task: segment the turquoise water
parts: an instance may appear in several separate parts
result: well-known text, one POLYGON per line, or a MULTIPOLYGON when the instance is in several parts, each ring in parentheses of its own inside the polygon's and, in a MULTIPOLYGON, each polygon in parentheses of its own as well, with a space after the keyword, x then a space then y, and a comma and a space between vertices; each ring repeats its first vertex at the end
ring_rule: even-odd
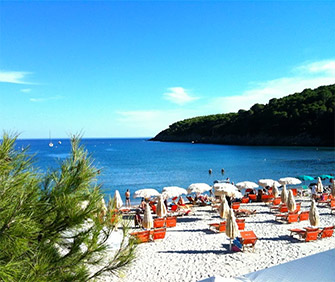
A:
MULTIPOLYGON (((178 186, 186 188, 192 183, 203 182, 212 185, 214 180, 220 180, 228 178, 235 183, 247 180, 256 182, 262 178, 269 178, 277 180, 282 177, 295 176, 304 174, 314 176, 335 173, 335 148, 297 147, 233 146, 202 144, 150 142, 145 139, 83 139, 82 143, 95 160, 95 166, 102 170, 97 182, 102 183, 106 198, 114 193, 115 189, 119 190, 122 197, 127 188, 132 192, 138 189, 147 188, 154 188, 159 191, 166 186, 178 186), (220 174, 222 167, 225 171, 224 175, 220 174), (207 173, 212 168, 212 174, 207 173)), ((45 171, 49 168, 57 168, 60 161, 64 160, 68 155, 70 148, 69 140, 62 140, 60 145, 57 140, 53 140, 54 147, 48 147, 49 140, 17 140, 17 149, 30 145, 30 152, 36 154, 36 164, 40 169, 45 171)))

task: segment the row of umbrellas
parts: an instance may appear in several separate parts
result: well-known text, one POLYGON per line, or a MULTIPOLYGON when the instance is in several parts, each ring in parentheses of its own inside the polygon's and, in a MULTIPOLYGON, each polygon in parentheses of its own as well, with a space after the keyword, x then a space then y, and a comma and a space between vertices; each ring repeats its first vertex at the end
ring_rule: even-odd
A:
MULTIPOLYGON (((229 183, 215 183, 213 187, 215 195, 221 196, 225 195, 236 198, 241 198, 243 195, 239 191, 239 189, 252 189, 256 188, 260 186, 264 187, 269 186, 273 187, 274 189, 282 185, 294 185, 301 184, 301 181, 297 178, 289 177, 284 178, 280 178, 278 181, 270 179, 260 179, 257 185, 255 182, 247 181, 239 182, 234 185, 229 183)), ((162 195, 164 199, 169 198, 178 197, 184 194, 189 194, 194 193, 201 194, 208 191, 212 189, 212 187, 205 183, 194 183, 189 186, 187 190, 183 188, 176 186, 163 187, 162 193, 160 193, 155 189, 148 188, 135 191, 133 198, 148 198, 162 195)), ((117 189, 114 196, 116 208, 122 207, 123 203, 121 197, 117 189)), ((323 190, 321 179, 319 177, 317 187, 317 192, 322 192, 323 190)))

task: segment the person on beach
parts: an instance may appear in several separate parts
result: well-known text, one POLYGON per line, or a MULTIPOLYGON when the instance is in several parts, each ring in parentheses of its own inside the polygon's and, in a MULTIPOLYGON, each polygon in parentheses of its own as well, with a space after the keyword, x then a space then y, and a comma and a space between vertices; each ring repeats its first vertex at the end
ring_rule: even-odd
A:
POLYGON ((130 207, 131 206, 130 199, 130 192, 128 188, 127 191, 125 193, 126 203, 126 207, 130 207))
POLYGON ((146 203, 145 198, 142 198, 140 206, 139 206, 142 211, 144 212, 146 207, 146 203))
POLYGON ((138 209, 137 208, 136 213, 134 219, 135 227, 137 226, 141 227, 142 225, 142 219, 140 214, 140 210, 138 209))

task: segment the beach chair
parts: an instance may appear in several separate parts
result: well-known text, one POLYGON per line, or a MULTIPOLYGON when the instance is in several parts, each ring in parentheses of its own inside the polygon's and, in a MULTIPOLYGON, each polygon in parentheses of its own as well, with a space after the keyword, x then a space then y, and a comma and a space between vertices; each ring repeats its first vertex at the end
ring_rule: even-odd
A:
POLYGON ((261 199, 261 201, 267 203, 272 201, 274 197, 273 195, 262 194, 261 199))
POLYGON ((252 202, 257 201, 257 195, 255 194, 249 194, 249 198, 252 202))
POLYGON ((151 208, 154 214, 155 213, 156 215, 156 209, 157 209, 156 205, 151 205, 151 208))
POLYGON ((290 233, 291 231, 290 236, 298 235, 299 237, 299 239, 304 239, 305 241, 306 242, 313 241, 317 240, 320 232, 320 229, 318 228, 306 228, 304 229, 289 229, 290 233))
POLYGON ((272 206, 279 206, 281 202, 281 198, 279 197, 275 198, 274 198, 272 202, 272 206))
POLYGON ((332 236, 334 232, 334 226, 329 226, 331 227, 326 227, 322 228, 319 234, 319 238, 321 239, 323 238, 332 237, 332 236))
POLYGON ((309 211, 302 211, 301 213, 300 211, 299 218, 299 223, 300 221, 309 220, 309 211))
POLYGON ((249 203, 249 197, 244 197, 241 199, 241 203, 249 203))
POLYGON ((226 223, 224 220, 223 222, 217 223, 213 223, 209 224, 209 229, 217 232, 225 232, 226 228, 226 223))
POLYGON ((159 229, 154 229, 153 233, 152 237, 153 235, 153 239, 154 241, 160 239, 164 239, 166 234, 166 228, 161 228, 159 229))
POLYGON ((234 210, 238 210, 240 206, 240 202, 234 202, 232 203, 231 204, 231 208, 234 210))
POLYGON ((177 226, 176 225, 177 221, 177 217, 175 216, 170 216, 172 217, 167 217, 166 220, 166 227, 168 228, 177 226))
POLYGON ((143 231, 130 233, 131 236, 135 237, 138 243, 142 243, 149 242, 150 240, 150 232, 149 230, 147 231, 143 231))
POLYGON ((295 198, 298 194, 298 190, 296 188, 292 188, 291 190, 293 194, 293 195, 295 198))
POLYGON ((281 217, 281 221, 282 220, 288 223, 298 222, 299 214, 297 213, 288 213, 285 217, 281 217))
POLYGON ((155 218, 154 221, 154 228, 160 228, 165 226, 166 220, 165 218, 155 218))
POLYGON ((254 232, 252 231, 242 231, 241 230, 239 239, 243 247, 242 246, 242 251, 246 250, 245 249, 245 247, 252 247, 254 252, 255 248, 255 245, 258 239, 254 232))
POLYGON ((244 230, 245 228, 245 219, 236 219, 236 222, 238 226, 238 230, 244 230))
POLYGON ((300 211, 301 207, 301 203, 299 202, 297 203, 296 204, 296 211, 295 209, 294 213, 298 213, 300 211))

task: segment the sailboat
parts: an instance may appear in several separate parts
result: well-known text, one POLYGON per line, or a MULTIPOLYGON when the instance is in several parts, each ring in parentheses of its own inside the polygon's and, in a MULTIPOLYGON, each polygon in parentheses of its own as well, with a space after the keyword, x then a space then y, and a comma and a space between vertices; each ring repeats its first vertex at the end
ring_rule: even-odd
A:
POLYGON ((49 130, 49 146, 50 148, 54 146, 54 145, 51 140, 51 135, 49 130))

